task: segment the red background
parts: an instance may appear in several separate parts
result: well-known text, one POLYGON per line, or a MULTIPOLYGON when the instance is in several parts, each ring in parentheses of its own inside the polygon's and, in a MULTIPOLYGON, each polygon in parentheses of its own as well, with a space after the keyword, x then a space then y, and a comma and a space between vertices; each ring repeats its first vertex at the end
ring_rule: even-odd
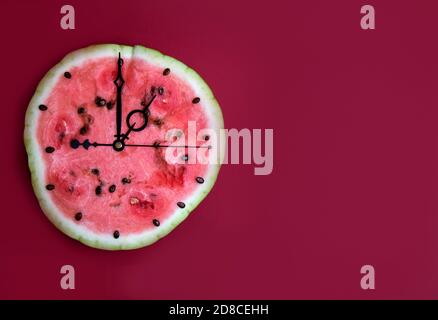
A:
POLYGON ((2 37, 1 62, 1 197, 0 298, 91 298, 194 299, 393 298, 438 298, 438 49, 436 15, 437 1, 299 1, 281 0, 259 1, 129 1, 67 1, 76 8, 76 31, 63 31, 59 25, 62 1, 6 1, 1 2, 0 28, 2 37), (128 252, 108 252, 91 249, 63 235, 44 218, 32 191, 22 138, 25 110, 38 82, 49 68, 70 51, 91 44, 101 42, 143 44, 178 58, 200 72, 213 89, 222 107, 227 128, 274 128, 274 173, 268 176, 254 176, 252 165, 224 165, 214 190, 194 213, 169 236, 150 247, 128 252), (360 6, 372 3, 376 7, 377 28, 374 32, 360 30, 360 6), (69 263, 76 268, 76 290, 64 291, 59 287, 60 267, 69 263), (367 263, 376 268, 376 291, 363 291, 360 287, 360 267, 367 263))

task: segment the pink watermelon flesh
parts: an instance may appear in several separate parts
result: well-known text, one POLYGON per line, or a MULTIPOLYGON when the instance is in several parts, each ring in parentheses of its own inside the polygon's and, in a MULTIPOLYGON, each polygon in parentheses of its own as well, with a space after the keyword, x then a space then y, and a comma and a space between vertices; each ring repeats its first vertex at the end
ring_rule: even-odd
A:
MULTIPOLYGON (((65 217, 85 227, 93 233, 123 236, 156 228, 172 215, 184 199, 191 195, 202 181, 208 166, 201 164, 169 164, 164 160, 164 148, 127 148, 121 152, 116 152, 110 147, 71 149, 70 142, 74 139, 81 141, 88 139, 92 142, 109 143, 114 142, 116 111, 116 89, 113 82, 117 75, 117 67, 114 58, 95 58, 67 71, 69 75, 60 77, 44 104, 48 107, 39 118, 37 128, 37 140, 43 154, 47 185, 53 185, 54 189, 49 191, 51 199, 65 217), (99 106, 96 102, 96 98, 104 99, 109 105, 99 106), (55 148, 52 153, 45 150, 49 147, 55 148)), ((123 91, 123 133, 127 130, 125 119, 130 110, 142 108, 141 104, 150 99, 154 93, 158 96, 151 105, 147 128, 141 132, 132 132, 127 142, 133 144, 172 143, 165 140, 165 132, 174 128, 182 129, 187 137, 188 121, 196 121, 197 130, 209 127, 209 121, 201 102, 192 103, 196 96, 191 87, 170 72, 166 76, 162 69, 139 59, 125 59, 123 66, 123 76, 126 82, 123 91)))

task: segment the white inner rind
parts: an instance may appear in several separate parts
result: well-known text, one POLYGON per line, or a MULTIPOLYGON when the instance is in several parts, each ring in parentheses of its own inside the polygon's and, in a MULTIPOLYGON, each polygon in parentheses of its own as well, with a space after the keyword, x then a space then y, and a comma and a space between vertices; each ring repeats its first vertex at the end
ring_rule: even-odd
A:
POLYGON ((149 245, 165 236, 184 220, 197 205, 202 201, 212 188, 216 180, 221 164, 209 164, 204 184, 200 184, 190 196, 182 200, 187 206, 183 209, 176 206, 175 211, 159 227, 139 233, 128 235, 124 235, 117 239, 112 236, 93 232, 85 227, 70 220, 61 212, 52 200, 45 188, 45 179, 46 175, 42 152, 37 140, 37 125, 41 112, 38 107, 48 98, 59 78, 63 76, 64 71, 83 64, 88 59, 108 57, 118 57, 119 51, 124 59, 139 58, 162 68, 170 68, 173 74, 190 85, 196 94, 201 100, 211 128, 222 138, 219 143, 220 155, 224 154, 223 150, 225 141, 222 136, 223 119, 221 110, 209 87, 197 73, 182 63, 157 51, 140 46, 133 47, 120 45, 104 44, 92 46, 75 51, 69 54, 58 64, 51 69, 40 82, 26 112, 24 138, 32 180, 33 188, 41 207, 45 214, 55 226, 69 236, 91 247, 108 250, 120 250, 133 249, 149 245))

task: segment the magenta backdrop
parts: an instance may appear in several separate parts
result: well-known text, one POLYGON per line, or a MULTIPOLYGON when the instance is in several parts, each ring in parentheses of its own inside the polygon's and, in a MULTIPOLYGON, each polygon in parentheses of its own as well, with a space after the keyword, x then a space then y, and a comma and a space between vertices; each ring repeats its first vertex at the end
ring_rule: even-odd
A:
POLYGON ((59 26, 61 1, 6 1, 1 2, 1 91, 2 97, 0 134, 2 138, 1 173, 1 215, 0 298, 216 299, 377 298, 438 298, 438 80, 437 1, 371 1, 376 9, 376 31, 360 30, 360 8, 364 1, 291 0, 249 1, 128 1, 67 1, 76 8, 76 31, 63 31, 59 26), (128 252, 108 252, 91 249, 63 235, 44 216, 33 193, 22 138, 25 110, 37 84, 46 71, 70 51, 90 44, 107 42, 146 45, 176 57, 199 71, 212 88, 222 107, 227 128, 274 128, 274 173, 268 176, 254 176, 251 165, 224 166, 213 191, 191 216, 169 236, 150 247, 128 252), (71 263, 76 269, 76 290, 64 291, 59 288, 60 266, 71 263), (363 291, 360 287, 360 267, 367 263, 376 268, 376 291, 363 291))

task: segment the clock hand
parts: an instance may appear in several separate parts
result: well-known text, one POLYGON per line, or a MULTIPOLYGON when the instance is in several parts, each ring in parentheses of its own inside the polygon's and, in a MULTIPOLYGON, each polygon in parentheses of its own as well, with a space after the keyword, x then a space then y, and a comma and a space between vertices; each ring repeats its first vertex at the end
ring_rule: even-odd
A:
POLYGON ((79 140, 75 139, 73 140, 71 140, 70 144, 71 148, 76 149, 80 147, 80 146, 84 146, 82 147, 87 150, 91 147, 106 146, 113 146, 113 144, 105 144, 94 142, 92 143, 87 139, 81 143, 79 140))
MULTIPOLYGON (((176 145, 162 145, 158 143, 155 143, 151 144, 127 144, 123 146, 126 147, 140 147, 161 148, 197 148, 195 149, 206 148, 210 149, 213 147, 209 146, 198 146, 176 145)), ((70 144, 71 148, 76 149, 78 149, 81 145, 84 149, 88 150, 91 147, 96 147, 100 146, 113 147, 115 143, 109 144, 100 143, 94 142, 92 143, 87 139, 81 143, 79 140, 75 139, 70 142, 70 144)))
POLYGON ((153 143, 155 144, 127 144, 124 146, 129 147, 142 147, 161 148, 194 148, 198 149, 205 148, 210 149, 213 147, 209 146, 196 146, 178 145, 162 145, 158 143, 153 143))
POLYGON ((137 109, 130 111, 126 119, 126 123, 128 127, 128 131, 124 134, 122 136, 122 142, 128 139, 129 134, 133 131, 138 132, 143 130, 146 128, 148 121, 149 112, 149 108, 152 103, 156 97, 156 95, 154 95, 150 101, 145 105, 143 109, 137 109), (144 122, 141 126, 137 128, 135 127, 136 123, 132 124, 131 123, 130 121, 132 117, 133 116, 138 113, 140 113, 143 118, 144 122))
POLYGON ((116 84, 117 91, 116 106, 117 104, 116 113, 116 129, 117 133, 115 136, 117 141, 121 139, 122 112, 122 89, 125 82, 122 75, 122 69, 123 61, 121 57, 121 54, 119 52, 119 56, 117 64, 118 64, 118 72, 117 77, 114 81, 115 86, 116 84))

